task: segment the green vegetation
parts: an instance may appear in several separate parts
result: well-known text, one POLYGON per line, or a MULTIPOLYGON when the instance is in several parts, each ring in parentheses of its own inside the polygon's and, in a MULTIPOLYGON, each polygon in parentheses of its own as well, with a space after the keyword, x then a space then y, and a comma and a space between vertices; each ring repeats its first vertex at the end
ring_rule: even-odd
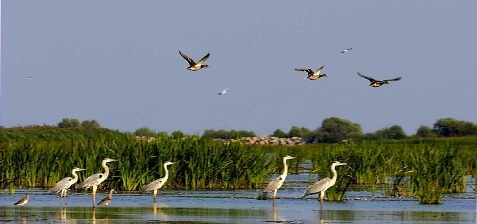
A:
MULTIPOLYGON (((213 130, 202 136, 196 135, 190 136, 178 131, 173 131, 169 137, 166 133, 158 133, 146 127, 137 130, 135 134, 154 135, 151 142, 137 140, 134 134, 120 132, 102 128, 93 121, 82 122, 63 119, 58 126, 36 126, 0 128, 0 189, 8 189, 11 194, 18 187, 39 187, 50 188, 58 181, 71 173, 73 167, 86 168, 85 172, 78 172, 80 181, 93 173, 102 172, 101 160, 106 157, 118 159, 118 162, 110 163, 111 170, 110 177, 101 185, 102 189, 111 188, 122 190, 137 190, 152 181, 164 175, 163 161, 178 162, 170 167, 171 178, 163 188, 176 189, 262 189, 273 174, 282 172, 282 156, 287 155, 297 156, 297 159, 288 161, 290 173, 298 173, 301 162, 312 161, 312 170, 309 180, 310 184, 318 178, 331 177, 330 165, 335 161, 347 162, 348 166, 342 166, 337 169, 339 175, 335 186, 326 191, 328 200, 342 200, 350 186, 354 184, 364 185, 371 188, 374 195, 378 189, 383 189, 385 197, 416 197, 422 204, 431 204, 440 203, 443 193, 459 193, 464 192, 467 174, 476 178, 475 171, 477 164, 477 137, 458 137, 434 138, 441 135, 460 136, 455 133, 473 134, 472 123, 446 119, 439 120, 433 129, 420 127, 420 136, 426 137, 402 138, 403 129, 396 125, 376 131, 376 136, 384 136, 371 141, 357 137, 351 141, 335 144, 331 143, 360 134, 360 125, 330 117, 316 132, 335 140, 329 143, 309 144, 297 146, 248 145, 240 143, 240 134, 246 132, 233 130, 227 133, 236 137, 237 142, 214 141, 213 130)), ((310 130, 294 126, 289 132, 296 135, 305 133, 310 134, 310 130)))

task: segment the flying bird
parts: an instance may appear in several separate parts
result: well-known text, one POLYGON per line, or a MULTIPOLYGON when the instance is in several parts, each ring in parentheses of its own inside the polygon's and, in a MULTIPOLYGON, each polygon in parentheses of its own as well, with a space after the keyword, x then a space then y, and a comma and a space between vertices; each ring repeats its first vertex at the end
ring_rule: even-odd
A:
POLYGON ((78 171, 82 171, 86 169, 84 169, 75 167, 75 168, 72 169, 72 174, 74 177, 75 178, 67 177, 63 178, 63 179, 56 183, 54 187, 50 189, 51 190, 47 193, 51 194, 55 193, 55 194, 59 195, 60 201, 61 203, 61 198, 65 198, 65 205, 66 203, 67 191, 71 185, 75 184, 78 180, 78 175, 75 173, 78 171))
POLYGON ((27 202, 28 204, 28 202, 30 198, 30 194, 27 193, 25 197, 21 199, 13 205, 17 205, 24 206, 27 202))
POLYGON ((203 68, 207 68, 211 66, 208 65, 206 64, 202 64, 209 58, 210 54, 209 52, 207 55, 206 55, 196 63, 195 61, 186 55, 179 51, 179 54, 186 60, 189 65, 186 69, 193 71, 197 71, 203 68))
POLYGON ((323 66, 321 67, 315 71, 311 70, 313 69, 305 68, 297 68, 294 70, 298 71, 302 71, 307 72, 308 76, 304 79, 315 80, 317 80, 319 78, 328 78, 326 74, 320 74, 322 69, 325 67, 323 66))
POLYGON ((354 48, 347 48, 349 49, 345 49, 340 53, 345 53, 353 49, 354 48))
POLYGON ((102 160, 102 166, 105 170, 105 172, 103 173, 97 173, 90 176, 81 183, 76 186, 76 189, 88 188, 93 187, 92 192, 93 206, 94 208, 96 204, 95 201, 96 191, 99 184, 100 184, 105 180, 106 180, 109 174, 109 167, 105 164, 109 162, 118 161, 115 159, 106 158, 102 160))
POLYGON ((376 88, 381 86, 385 84, 390 84, 389 81, 396 81, 401 80, 402 77, 394 78, 395 79, 381 80, 377 80, 373 78, 362 75, 359 71, 358 74, 358 75, 366 79, 371 83, 368 85, 376 88))
POLYGON ((158 189, 162 187, 167 180, 169 174, 167 166, 170 165, 174 164, 176 162, 172 162, 166 161, 163 165, 165 172, 165 173, 164 177, 157 179, 150 183, 140 190, 140 192, 153 191, 153 195, 154 203, 156 203, 156 198, 158 189))
POLYGON ((32 76, 28 76, 30 77, 27 77, 26 81, 27 79, 27 81, 32 79, 32 76))
POLYGON ((230 88, 226 88, 221 92, 217 94, 219 95, 223 95, 227 93, 227 90, 230 88))
POLYGON ((106 206, 111 202, 112 198, 112 193, 117 193, 114 189, 110 189, 108 196, 101 200, 97 205, 101 205, 104 204, 106 206))
POLYGON ((288 155, 284 157, 283 158, 284 168, 283 173, 274 179, 275 180, 270 181, 266 188, 262 191, 263 194, 268 193, 272 191, 274 192, 273 195, 273 200, 275 200, 277 191, 282 185, 284 182, 287 176, 288 172, 288 167, 286 161, 290 159, 294 159, 297 157, 293 157, 288 155))
POLYGON ((301 197, 302 198, 312 194, 320 193, 320 195, 319 199, 322 204, 324 196, 325 195, 325 191, 332 186, 334 186, 336 182, 337 178, 337 173, 335 167, 337 166, 344 165, 348 165, 345 163, 343 163, 336 161, 331 165, 331 170, 333 174, 333 178, 331 180, 328 176, 320 180, 318 180, 313 184, 307 188, 301 197))

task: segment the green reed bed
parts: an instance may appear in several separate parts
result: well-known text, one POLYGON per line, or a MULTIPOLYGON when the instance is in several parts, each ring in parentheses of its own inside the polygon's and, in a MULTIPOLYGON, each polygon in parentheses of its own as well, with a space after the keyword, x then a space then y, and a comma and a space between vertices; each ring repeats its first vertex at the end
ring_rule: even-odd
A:
POLYGON ((138 190, 143 186, 154 180, 163 176, 165 172, 162 164, 166 161, 177 162, 169 167, 169 179, 164 188, 190 189, 212 189, 257 188, 271 176, 271 172, 278 166, 267 152, 258 146, 236 143, 226 143, 196 136, 189 136, 184 138, 160 138, 153 142, 137 141, 130 137, 111 139, 103 139, 99 141, 50 143, 46 142, 27 142, 5 143, 1 145, 2 155, 2 161, 0 169, 2 180, 2 189, 8 187, 6 181, 16 187, 51 187, 58 181, 66 176, 71 176, 71 168, 76 167, 85 168, 86 171, 78 172, 80 182, 93 173, 104 172, 100 162, 107 157, 116 159, 119 161, 109 163, 110 175, 106 181, 101 184, 100 189, 113 188, 121 190, 138 190))
POLYGON ((330 165, 335 160, 348 163, 348 165, 338 168, 338 180, 334 188, 330 188, 326 193, 329 200, 341 200, 350 183, 367 185, 372 189, 374 197, 378 185, 384 185, 384 196, 416 196, 420 203, 427 204, 440 203, 441 193, 459 193, 465 191, 466 175, 474 172, 476 153, 477 147, 448 143, 440 144, 379 144, 363 142, 359 144, 340 144, 318 148, 311 156, 313 171, 318 174, 319 179, 326 177, 331 177, 330 165), (404 185, 409 186, 410 192, 406 192, 404 185))

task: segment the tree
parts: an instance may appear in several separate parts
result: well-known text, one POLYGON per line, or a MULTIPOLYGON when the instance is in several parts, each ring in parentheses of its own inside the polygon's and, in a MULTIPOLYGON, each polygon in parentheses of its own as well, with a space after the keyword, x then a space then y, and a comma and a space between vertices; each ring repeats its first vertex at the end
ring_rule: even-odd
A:
POLYGON ((453 118, 444 118, 437 120, 434 124, 433 129, 436 134, 441 137, 449 137, 466 136, 477 135, 477 125, 471 122, 465 121, 457 120, 453 118))
POLYGON ((375 132, 375 134, 376 138, 381 139, 395 139, 395 140, 407 138, 407 136, 402 127, 398 125, 394 125, 388 128, 383 128, 375 132))
POLYGON ((417 130, 415 136, 418 137, 424 137, 422 138, 429 137, 435 137, 436 135, 433 130, 429 127, 424 125, 421 125, 417 130))
POLYGON ((153 137, 157 136, 157 132, 156 131, 149 128, 149 127, 144 126, 139 128, 133 133, 137 136, 142 136, 153 137))
POLYGON ((334 143, 339 142, 346 139, 362 136, 362 129, 361 125, 357 123, 353 123, 350 121, 345 119, 341 119, 336 117, 330 117, 332 118, 327 118, 323 120, 321 127, 316 130, 319 140, 323 142, 334 143))
POLYGON ((80 125, 80 123, 78 119, 75 119, 63 118, 62 121, 57 124, 58 127, 61 128, 72 128, 79 127, 80 125))
POLYGON ((287 137, 287 133, 286 133, 280 129, 276 129, 271 135, 272 136, 280 138, 284 138, 287 137))
POLYGON ((301 137, 302 135, 302 129, 300 127, 296 126, 292 126, 288 134, 288 137, 301 137))
POLYGON ((101 126, 97 121, 93 119, 94 120, 85 120, 82 122, 81 123, 81 127, 85 128, 86 129, 101 128, 101 126))

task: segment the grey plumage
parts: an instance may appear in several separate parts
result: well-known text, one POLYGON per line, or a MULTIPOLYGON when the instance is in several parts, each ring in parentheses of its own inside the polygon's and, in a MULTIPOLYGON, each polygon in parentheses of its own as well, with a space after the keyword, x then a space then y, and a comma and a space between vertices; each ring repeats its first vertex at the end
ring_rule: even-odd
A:
POLYGON ((273 199, 277 198, 276 197, 277 190, 281 187, 285 180, 287 176, 288 172, 288 167, 286 161, 289 159, 293 159, 297 157, 293 157, 288 155, 284 157, 283 156, 284 169, 283 173, 268 183, 267 187, 261 192, 264 193, 268 193, 272 191, 274 191, 273 199))
POLYGON ((324 195, 326 190, 332 186, 335 185, 337 177, 337 173, 335 169, 336 166, 344 165, 348 165, 345 163, 343 163, 336 161, 331 165, 331 170, 333 174, 333 178, 331 179, 328 177, 318 180, 313 184, 307 188, 301 197, 302 198, 306 197, 306 196, 318 193, 320 193, 320 201, 323 201, 324 195))
POLYGON ((67 177, 63 178, 63 179, 56 183, 54 187, 50 189, 48 193, 51 194, 59 194, 59 197, 66 197, 67 190, 74 184, 78 181, 78 175, 75 173, 78 171, 86 170, 84 169, 75 167, 75 168, 72 169, 72 174, 74 177, 75 178, 67 177))
POLYGON ((99 185, 101 183, 105 180, 106 180, 109 174, 109 169, 106 163, 109 162, 118 161, 115 159, 105 158, 102 162, 102 166, 105 170, 105 172, 103 173, 97 173, 92 175, 87 178, 81 183, 76 186, 76 189, 88 188, 99 185))

